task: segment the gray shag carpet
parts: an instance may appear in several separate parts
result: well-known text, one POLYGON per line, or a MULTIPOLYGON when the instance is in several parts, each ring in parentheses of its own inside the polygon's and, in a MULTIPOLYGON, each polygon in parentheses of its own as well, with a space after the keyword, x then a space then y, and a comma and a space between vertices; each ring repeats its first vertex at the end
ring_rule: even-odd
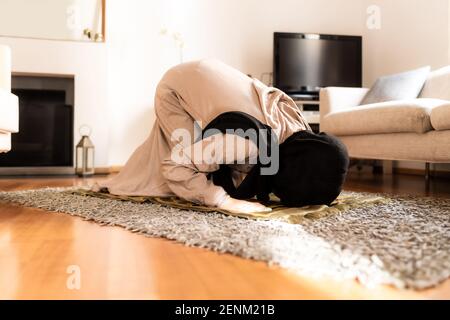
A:
POLYGON ((0 192, 0 201, 78 216, 105 225, 121 226, 128 230, 148 236, 172 239, 190 246, 206 248, 219 252, 229 253, 245 258, 263 261, 296 271, 307 276, 326 276, 338 279, 356 279, 368 286, 387 284, 398 288, 423 289, 435 286, 450 277, 450 199, 444 199, 389 196, 390 202, 352 209, 316 220, 306 220, 300 224, 292 224, 275 220, 255 220, 232 217, 217 213, 182 210, 150 203, 137 203, 70 194, 66 189, 54 188, 11 192, 0 192))

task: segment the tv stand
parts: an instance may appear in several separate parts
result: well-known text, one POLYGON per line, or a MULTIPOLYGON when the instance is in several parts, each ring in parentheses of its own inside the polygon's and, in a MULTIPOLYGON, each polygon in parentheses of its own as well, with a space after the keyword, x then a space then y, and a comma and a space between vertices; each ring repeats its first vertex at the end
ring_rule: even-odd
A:
POLYGON ((292 98, 303 115, 311 127, 312 130, 317 133, 320 132, 320 99, 318 94, 305 94, 287 94, 292 98))
POLYGON ((307 92, 309 93, 292 93, 288 94, 291 98, 295 100, 310 101, 318 101, 319 99, 319 93, 313 93, 307 92))

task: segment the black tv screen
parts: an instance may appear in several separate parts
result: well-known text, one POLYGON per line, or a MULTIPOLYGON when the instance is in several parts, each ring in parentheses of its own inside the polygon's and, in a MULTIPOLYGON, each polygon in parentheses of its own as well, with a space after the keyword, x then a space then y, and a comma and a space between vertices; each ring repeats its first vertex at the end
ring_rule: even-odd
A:
POLYGON ((320 35, 315 34, 293 33, 274 33, 274 86, 288 93, 310 93, 317 92, 320 88, 332 86, 349 87, 362 87, 362 37, 358 36, 320 35))

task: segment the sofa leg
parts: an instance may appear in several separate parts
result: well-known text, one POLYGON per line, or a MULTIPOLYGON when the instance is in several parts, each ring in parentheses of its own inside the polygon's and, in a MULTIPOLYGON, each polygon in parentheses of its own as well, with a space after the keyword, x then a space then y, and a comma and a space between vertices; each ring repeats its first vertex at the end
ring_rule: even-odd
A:
POLYGON ((425 178, 428 182, 430 179, 430 163, 426 162, 428 163, 425 163, 425 178))
POLYGON ((394 171, 393 170, 394 166, 393 165, 393 161, 389 161, 385 160, 384 162, 383 160, 383 174, 386 175, 393 175, 394 171))

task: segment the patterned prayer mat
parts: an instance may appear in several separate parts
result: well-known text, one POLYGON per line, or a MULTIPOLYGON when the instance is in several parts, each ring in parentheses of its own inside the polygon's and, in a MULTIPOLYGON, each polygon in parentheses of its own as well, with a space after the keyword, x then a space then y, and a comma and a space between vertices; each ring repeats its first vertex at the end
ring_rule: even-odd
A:
POLYGON ((139 203, 153 203, 180 209, 204 212, 218 212, 227 215, 253 219, 276 219, 295 224, 300 223, 304 219, 315 219, 327 216, 331 214, 341 213, 348 209, 384 203, 390 199, 375 195, 353 194, 341 194, 335 202, 330 206, 323 205, 309 206, 298 208, 287 207, 280 204, 277 196, 271 195, 271 202, 265 205, 273 209, 268 213, 262 213, 238 214, 215 208, 200 205, 175 197, 123 196, 114 195, 109 193, 105 189, 99 192, 83 189, 77 189, 69 192, 73 194, 125 201, 129 201, 139 203))
POLYGON ((213 209, 201 207, 175 199, 145 198, 119 198, 104 194, 94 194, 79 190, 54 188, 11 192, 0 192, 0 201, 78 216, 103 225, 118 226, 146 236, 161 237, 177 241, 189 246, 194 246, 278 265, 309 277, 327 276, 339 279, 356 279, 368 286, 387 284, 400 288, 422 289, 436 286, 450 277, 450 199, 424 198, 409 196, 377 196, 366 194, 345 192, 332 207, 286 208, 274 204, 274 211, 267 215, 252 215, 242 218, 210 211, 213 209))

